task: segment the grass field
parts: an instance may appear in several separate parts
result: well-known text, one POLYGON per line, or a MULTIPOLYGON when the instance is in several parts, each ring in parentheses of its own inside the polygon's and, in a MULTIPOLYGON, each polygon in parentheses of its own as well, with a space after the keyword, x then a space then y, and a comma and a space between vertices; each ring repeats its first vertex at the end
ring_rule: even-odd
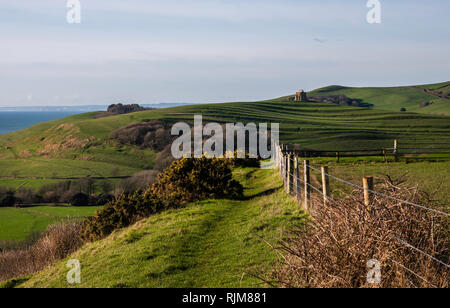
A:
MULTIPOLYGON (((0 136, 0 186, 38 188, 43 185, 54 182, 53 178, 129 176, 154 165, 157 153, 136 147, 121 144, 109 138, 112 131, 130 124, 160 119, 172 123, 180 121, 192 122, 194 115, 203 115, 204 122, 280 123, 280 138, 282 143, 294 143, 308 149, 334 151, 390 148, 396 138, 401 144, 415 144, 419 147, 424 144, 450 143, 450 110, 448 101, 426 93, 422 89, 448 91, 448 83, 411 87, 383 88, 356 88, 330 87, 313 91, 311 95, 345 94, 350 97, 361 99, 374 108, 361 108, 312 103, 292 103, 283 98, 267 101, 196 105, 146 111, 104 118, 95 119, 95 113, 87 113, 36 125, 27 129, 0 136), (434 104, 425 108, 417 107, 421 101, 430 101, 434 104), (409 112, 398 112, 403 106, 409 112)), ((82 284, 78 287, 255 287, 260 281, 247 274, 270 268, 277 256, 258 236, 274 242, 281 237, 288 226, 305 217, 297 204, 282 191, 280 178, 272 170, 240 169, 235 175, 244 185, 247 199, 243 201, 210 200, 192 204, 182 209, 167 211, 144 220, 129 228, 116 232, 104 240, 86 245, 72 256, 82 262, 82 284)), ((398 178, 407 173, 409 184, 419 186, 430 193, 441 186, 435 197, 443 204, 449 202, 450 162, 435 157, 438 162, 394 163, 384 164, 379 162, 382 158, 343 158, 340 165, 330 159, 311 159, 313 164, 329 164, 331 174, 358 184, 363 176, 375 176, 379 180, 387 175, 398 178)), ((49 224, 67 217, 91 216, 98 208, 59 208, 38 206, 25 209, 0 209, 0 239, 23 240, 35 231, 45 229, 49 224)), ((31 277, 21 287, 66 287, 66 259, 31 277)), ((332 189, 342 189, 340 185, 332 181, 332 189)), ((319 176, 313 174, 315 184, 320 184, 319 176)))
POLYGON ((400 111, 401 108, 405 108, 411 112, 431 114, 445 114, 450 115, 450 100, 437 97, 428 93, 424 93, 424 89, 440 91, 447 95, 450 88, 450 82, 443 83, 417 86, 394 87, 366 88, 353 88, 337 86, 332 86, 319 89, 312 91, 309 95, 314 96, 343 94, 354 99, 361 99, 363 103, 374 105, 372 108, 395 111, 400 111), (429 102, 434 104, 420 109, 419 104, 422 102, 429 102))
POLYGON ((43 215, 32 213, 26 212, 18 209, 12 208, 0 208, 0 241, 19 241, 27 239, 33 232, 46 230, 47 226, 57 221, 57 219, 43 215))
POLYGON ((25 240, 34 232, 46 230, 49 225, 65 218, 91 216, 101 207, 62 207, 40 206, 35 207, 29 207, 21 209, 17 208, 0 208, 0 241, 20 241, 25 240))
MULTIPOLYGON (((418 162, 406 164, 402 162, 396 163, 392 162, 387 164, 381 163, 365 163, 361 162, 357 163, 343 163, 337 164, 336 162, 319 160, 312 160, 311 164, 316 167, 323 165, 328 165, 330 174, 358 185, 362 185, 362 177, 369 176, 375 177, 375 183, 381 184, 389 176, 395 181, 406 181, 410 187, 417 187, 421 190, 433 196, 433 199, 437 201, 440 205, 450 205, 450 196, 448 192, 450 191, 450 161, 438 162, 418 162)), ((348 191, 353 189, 331 178, 330 181, 330 187, 331 191, 338 191, 342 189, 348 191)), ((321 175, 315 171, 311 172, 312 179, 317 187, 320 187, 321 179, 321 175)))
MULTIPOLYGON (((235 176, 244 184, 247 201, 211 200, 192 204, 182 209, 165 212, 146 219, 129 228, 116 232, 104 240, 86 245, 71 257, 79 259, 82 265, 82 283, 77 287, 257 287, 261 281, 248 274, 268 270, 276 260, 276 254, 259 236, 271 242, 275 242, 291 224, 306 218, 294 201, 286 196, 281 187, 281 181, 273 170, 240 169, 235 176)), ((67 276, 66 259, 33 276, 22 287, 67 287, 66 277, 67 276)))
POLYGON ((422 112, 428 108, 441 108, 442 114, 450 104, 446 101, 420 110, 411 108, 424 100, 431 100, 430 94, 423 92, 423 88, 446 91, 448 83, 415 87, 377 88, 355 88, 329 87, 312 92, 311 95, 341 93, 363 99, 367 103, 373 104, 375 109, 337 106, 333 105, 313 103, 292 103, 283 98, 268 101, 194 105, 146 111, 104 118, 95 119, 96 113, 81 114, 45 123, 41 123, 27 129, 0 136, 0 185, 17 188, 23 183, 14 178, 20 177, 31 178, 30 187, 38 187, 49 182, 32 179, 36 177, 50 178, 85 177, 108 177, 117 173, 122 176, 129 176, 142 170, 154 167, 156 152, 122 144, 108 138, 114 130, 131 124, 160 119, 172 123, 183 121, 192 122, 194 115, 203 115, 204 123, 213 121, 222 123, 231 122, 280 123, 281 127, 280 138, 282 143, 297 143, 308 149, 334 151, 368 149, 379 149, 393 146, 393 140, 398 139, 401 144, 409 143, 419 147, 426 147, 423 143, 432 144, 438 142, 450 144, 450 116, 398 112, 401 106, 408 104, 408 111, 422 112))

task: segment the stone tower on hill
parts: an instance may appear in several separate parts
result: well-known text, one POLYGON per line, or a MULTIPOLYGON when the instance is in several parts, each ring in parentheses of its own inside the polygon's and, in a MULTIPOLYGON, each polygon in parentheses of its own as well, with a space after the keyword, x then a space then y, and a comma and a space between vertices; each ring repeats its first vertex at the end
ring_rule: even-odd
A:
POLYGON ((295 100, 295 101, 299 101, 306 102, 307 100, 307 93, 303 90, 301 89, 300 91, 296 93, 295 100))

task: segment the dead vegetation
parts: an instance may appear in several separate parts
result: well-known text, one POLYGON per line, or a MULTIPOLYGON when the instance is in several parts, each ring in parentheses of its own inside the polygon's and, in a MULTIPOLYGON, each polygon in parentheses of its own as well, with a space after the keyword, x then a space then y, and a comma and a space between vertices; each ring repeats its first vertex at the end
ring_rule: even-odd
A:
MULTIPOLYGON (((359 190, 335 203, 331 201, 324 205, 322 197, 316 196, 314 200, 314 213, 312 221, 304 223, 292 229, 277 249, 283 262, 265 281, 274 286, 294 288, 369 288, 375 287, 390 288, 419 288, 448 287, 449 259, 448 217, 406 204, 384 198, 375 198, 370 207, 365 206, 359 190), (369 283, 367 278, 370 270, 367 263, 371 260, 379 261, 381 272, 381 283, 369 283)), ((433 204, 430 197, 414 188, 409 188, 402 184, 395 184, 387 179, 382 191, 390 196, 420 204, 433 204)))
POLYGON ((111 133, 110 138, 118 141, 124 144, 138 146, 142 148, 151 149, 160 152, 169 144, 173 141, 175 137, 171 135, 170 124, 158 120, 156 121, 146 122, 135 124, 133 124, 117 129, 111 133))
POLYGON ((81 232, 81 222, 70 222, 60 223, 50 226, 46 232, 35 243, 30 246, 19 249, 0 251, 0 281, 4 281, 10 279, 25 276, 39 271, 55 262, 64 258, 78 249, 83 243, 80 236, 81 232))

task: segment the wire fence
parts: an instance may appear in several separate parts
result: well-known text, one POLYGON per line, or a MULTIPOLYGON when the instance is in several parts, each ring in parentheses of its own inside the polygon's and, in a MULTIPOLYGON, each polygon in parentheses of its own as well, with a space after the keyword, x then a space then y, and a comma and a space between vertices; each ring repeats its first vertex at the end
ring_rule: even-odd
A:
MULTIPOLYGON (((450 217, 449 213, 395 197, 387 194, 376 191, 373 184, 373 178, 367 177, 363 178, 363 186, 351 182, 333 175, 328 172, 328 167, 322 166, 320 169, 310 165, 309 161, 305 160, 301 162, 297 151, 290 151, 288 147, 283 145, 277 147, 276 151, 277 155, 277 165, 283 180, 284 187, 289 195, 294 195, 302 204, 305 210, 310 210, 311 196, 311 190, 323 198, 323 202, 330 202, 339 207, 340 203, 331 197, 329 191, 329 178, 330 178, 363 192, 366 205, 369 206, 373 196, 377 196, 398 202, 402 206, 406 205, 415 207, 424 211, 445 217, 450 217), (315 187, 311 182, 310 170, 319 173, 322 177, 322 189, 315 187), (303 173, 303 178, 299 175, 303 173)), ((410 244, 405 240, 394 236, 390 239, 428 258, 443 267, 448 271, 450 269, 450 265, 438 259, 426 252, 410 244)), ((398 266, 434 287, 437 288, 436 285, 428 281, 423 277, 417 273, 396 261, 389 259, 394 264, 398 266)), ((321 202, 321 199, 316 202, 321 202)))
POLYGON ((419 140, 412 142, 409 140, 394 140, 393 146, 388 147, 367 149, 339 150, 318 150, 304 149, 294 144, 289 144, 285 145, 290 151, 295 153, 302 157, 312 157, 335 158, 338 163, 343 158, 368 157, 381 157, 386 162, 392 159, 396 161, 403 157, 407 159, 417 158, 430 157, 446 159, 450 158, 450 142, 440 142, 420 141, 419 140))

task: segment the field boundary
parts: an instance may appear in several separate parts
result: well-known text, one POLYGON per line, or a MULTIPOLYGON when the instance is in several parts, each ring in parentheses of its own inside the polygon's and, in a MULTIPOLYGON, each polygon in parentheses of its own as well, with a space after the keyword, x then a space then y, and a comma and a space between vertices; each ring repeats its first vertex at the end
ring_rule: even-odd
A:
MULTIPOLYGON (((333 199, 330 195, 330 190, 329 179, 332 178, 346 185, 363 192, 364 196, 364 205, 370 207, 375 196, 392 200, 400 203, 400 205, 413 206, 425 211, 449 218, 450 214, 442 211, 385 194, 374 190, 374 177, 364 177, 362 181, 362 185, 355 184, 344 179, 331 175, 328 170, 328 166, 315 167, 311 165, 309 160, 305 159, 302 162, 298 151, 293 150, 287 145, 276 145, 276 165, 282 178, 284 187, 286 194, 295 198, 303 209, 308 212, 314 217, 314 206, 326 205, 330 202, 339 207, 340 202, 333 199), (311 172, 318 172, 321 176, 321 189, 314 186, 311 182, 311 172), (312 202, 314 197, 311 193, 316 193, 319 198, 315 199, 315 203, 312 202)), ((406 240, 396 237, 390 239, 432 260, 447 269, 447 275, 450 269, 450 265, 436 258, 430 254, 410 244, 406 240)), ((390 259, 392 263, 398 266, 427 283, 431 286, 437 288, 434 284, 428 281, 417 273, 411 270, 402 264, 390 259)))
POLYGON ((30 210, 26 208, 16 207, 18 209, 24 212, 26 212, 32 214, 44 216, 56 219, 82 219, 88 217, 86 216, 75 216, 65 217, 54 215, 47 213, 36 211, 30 210))
POLYGON ((396 162, 402 157, 407 157, 413 155, 421 156, 430 155, 445 155, 446 157, 450 157, 450 142, 442 142, 442 141, 434 143, 424 142, 419 142, 413 143, 409 142, 401 143, 397 139, 393 141, 393 147, 388 148, 349 150, 341 150, 335 151, 302 149, 302 147, 296 144, 283 144, 284 151, 288 151, 292 154, 302 157, 313 158, 335 158, 338 163, 341 158, 350 157, 379 157, 383 158, 384 162, 388 162, 389 157, 393 157, 396 162))

